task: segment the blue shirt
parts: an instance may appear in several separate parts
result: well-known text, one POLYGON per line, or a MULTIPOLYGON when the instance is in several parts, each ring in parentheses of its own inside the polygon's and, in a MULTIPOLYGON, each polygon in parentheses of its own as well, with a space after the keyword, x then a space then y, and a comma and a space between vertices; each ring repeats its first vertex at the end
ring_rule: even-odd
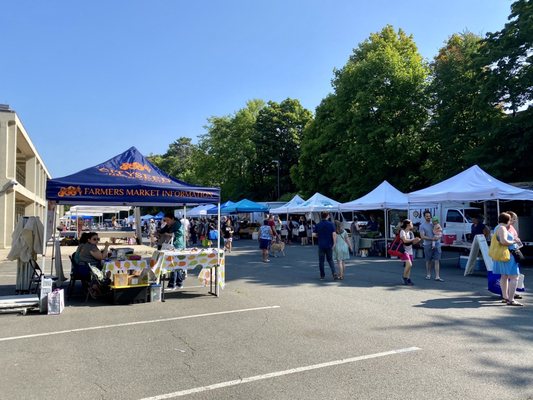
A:
POLYGON ((333 246, 333 234, 335 231, 335 227, 333 223, 326 220, 321 220, 316 226, 315 230, 316 230, 318 240, 318 244, 319 248, 324 249, 331 249, 333 246))
POLYGON ((476 225, 472 224, 471 229, 471 234, 474 236, 480 234, 484 235, 484 233, 485 225, 481 222, 476 225))
POLYGON ((368 231, 378 231, 379 229, 378 223, 375 219, 374 221, 371 220, 367 222, 366 229, 368 231))

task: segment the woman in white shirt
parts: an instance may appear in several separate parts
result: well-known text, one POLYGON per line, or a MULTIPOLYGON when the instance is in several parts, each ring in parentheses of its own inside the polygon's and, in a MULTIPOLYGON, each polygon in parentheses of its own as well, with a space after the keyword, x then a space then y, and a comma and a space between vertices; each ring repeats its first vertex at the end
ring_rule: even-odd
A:
POLYGON ((401 223, 400 239, 402 240, 404 248, 404 252, 401 257, 405 264, 403 275, 403 281, 404 285, 408 285, 412 286, 413 284, 410 278, 410 275, 413 263, 413 250, 412 245, 420 242, 421 238, 415 238, 413 232, 413 225, 411 220, 406 219, 401 223))

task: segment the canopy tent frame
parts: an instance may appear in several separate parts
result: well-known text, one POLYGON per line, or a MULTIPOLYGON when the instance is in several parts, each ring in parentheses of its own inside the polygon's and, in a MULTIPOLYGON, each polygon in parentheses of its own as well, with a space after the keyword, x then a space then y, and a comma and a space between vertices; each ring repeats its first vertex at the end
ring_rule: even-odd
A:
POLYGON ((384 220, 385 256, 387 259, 387 248, 389 232, 389 218, 388 214, 390 210, 409 210, 408 196, 391 185, 388 181, 384 180, 381 184, 367 194, 359 198, 349 202, 340 204, 339 209, 343 211, 384 210, 384 220))
MULTIPOLYGON (((124 152, 98 165, 83 170, 71 175, 48 181, 46 191, 47 209, 50 204, 125 206, 135 207, 135 212, 138 237, 141 237, 140 211, 138 206, 154 206, 171 207, 202 204, 207 203, 216 203, 220 211, 220 188, 203 187, 187 184, 168 175, 155 166, 138 151, 134 146, 124 152)), ((44 246, 46 250, 47 234, 45 230, 44 235, 45 241, 44 246)), ((43 270, 46 262, 45 253, 43 255, 43 270)), ((217 250, 217 260, 220 265, 220 256, 217 250)), ((217 247, 220 251, 220 237, 217 243, 217 247)), ((55 226, 55 213, 53 213, 53 226, 55 226)), ((220 217, 217 224, 220 231, 220 217)), ((54 243, 56 233, 54 228, 54 243)))

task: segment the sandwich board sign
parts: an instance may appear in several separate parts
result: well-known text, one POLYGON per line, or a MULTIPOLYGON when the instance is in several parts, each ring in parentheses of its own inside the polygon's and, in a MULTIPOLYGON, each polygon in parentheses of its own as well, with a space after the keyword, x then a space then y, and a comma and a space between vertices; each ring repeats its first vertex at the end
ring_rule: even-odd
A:
POLYGON ((481 253, 484 262, 487 270, 488 271, 492 272, 493 266, 492 260, 488 253, 489 253, 488 243, 484 235, 480 234, 475 236, 474 236, 464 274, 464 276, 474 273, 473 272, 478 255, 481 253))

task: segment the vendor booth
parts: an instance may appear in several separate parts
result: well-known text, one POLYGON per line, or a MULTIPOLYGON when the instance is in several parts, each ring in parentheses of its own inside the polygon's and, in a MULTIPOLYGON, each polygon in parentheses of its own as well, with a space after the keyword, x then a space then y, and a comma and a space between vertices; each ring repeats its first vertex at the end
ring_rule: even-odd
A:
POLYGON ((434 185, 424 189, 412 192, 407 195, 409 203, 440 203, 450 201, 455 201, 460 202, 464 201, 509 200, 533 200, 533 191, 516 187, 505 183, 493 177, 487 173, 478 166, 474 165, 466 170, 454 176, 434 185))
MULTIPOLYGON (((385 223, 384 232, 384 239, 365 239, 366 242, 360 248, 367 248, 374 245, 373 240, 380 246, 383 244, 383 250, 385 250, 389 234, 389 224, 388 211, 392 209, 407 210, 408 206, 407 195, 401 192, 385 180, 373 190, 367 194, 355 200, 345 203, 339 205, 339 210, 344 211, 379 210, 384 210, 384 219, 385 223), (381 240, 381 243, 376 242, 381 240)), ((388 252, 384 251, 386 257, 388 252)))
MULTIPOLYGON (((60 178, 49 180, 46 191, 46 198, 50 203, 63 204, 95 205, 152 206, 170 207, 201 204, 220 204, 220 188, 215 188, 194 186, 178 180, 161 171, 143 156, 134 146, 126 151, 101 164, 83 170, 74 174, 60 178)), ((215 290, 212 294, 219 295, 219 290, 224 284, 224 253, 215 249, 210 249, 210 254, 216 254, 210 258, 209 268, 209 272, 204 271, 202 277, 203 283, 211 283, 215 290)), ((184 267, 180 262, 173 264, 176 268, 186 268, 193 265, 204 265, 199 262, 205 255, 197 249, 179 250, 179 256, 187 259, 187 263, 184 267)), ((174 255, 163 251, 156 254, 156 264, 162 265, 163 261, 174 255)), ((139 261, 138 266, 146 265, 139 261)), ((216 248, 220 249, 220 242, 216 248)))
MULTIPOLYGON (((491 176, 478 166, 475 165, 460 173, 432 186, 408 194, 409 204, 426 203, 467 202, 495 200, 497 204, 497 213, 500 214, 500 200, 533 200, 533 191, 516 187, 505 183, 491 176)), ((471 247, 469 246, 470 253, 465 266, 465 276, 475 270, 475 263, 480 252, 483 256, 488 274, 488 289, 494 293, 501 294, 499 287, 494 290, 494 283, 500 279, 499 275, 492 274, 492 262, 488 256, 487 243, 482 235, 477 235, 471 247)))

